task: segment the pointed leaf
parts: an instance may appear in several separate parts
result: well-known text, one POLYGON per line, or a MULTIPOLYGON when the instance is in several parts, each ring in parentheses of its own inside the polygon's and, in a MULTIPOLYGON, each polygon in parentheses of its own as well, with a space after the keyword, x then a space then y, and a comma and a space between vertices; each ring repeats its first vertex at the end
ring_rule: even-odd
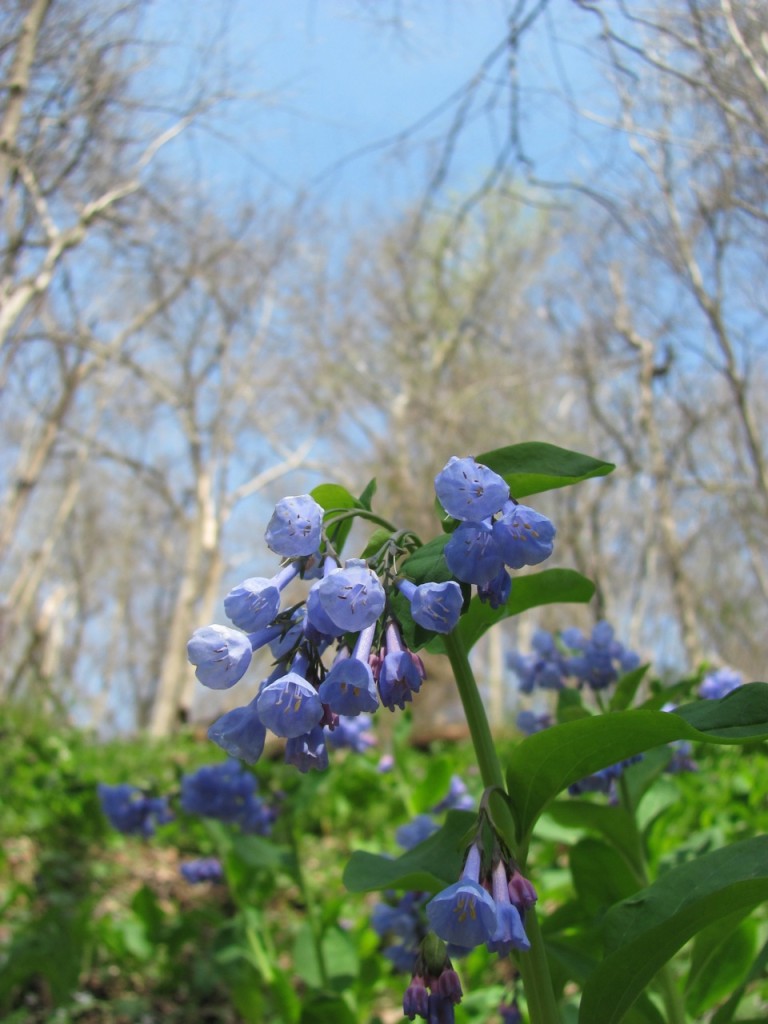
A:
POLYGON ((388 888, 437 892, 456 881, 460 873, 467 843, 467 833, 477 821, 475 813, 460 811, 449 811, 444 825, 439 831, 420 844, 395 859, 362 851, 355 851, 345 869, 343 880, 348 890, 355 892, 373 891, 388 888))
POLYGON ((478 462, 487 466, 502 476, 510 486, 510 491, 515 498, 520 499, 533 494, 574 484, 587 479, 606 475, 614 470, 614 465, 583 454, 540 442, 527 442, 493 450, 476 457, 478 462))
POLYGON ((584 986, 579 1017, 580 1024, 618 1024, 636 999, 670 957, 689 939, 703 928, 742 909, 752 908, 768 898, 768 836, 759 836, 702 856, 668 871, 654 884, 612 908, 605 917, 604 932, 607 955, 584 986))
POLYGON ((507 761, 507 786, 520 837, 528 833, 546 804, 568 786, 597 771, 647 750, 678 739, 688 739, 701 742, 736 743, 768 737, 768 683, 753 683, 741 687, 719 701, 701 701, 686 705, 671 713, 634 709, 563 723, 525 738, 513 750, 507 761), (700 723, 703 729, 695 728, 691 722, 700 723))

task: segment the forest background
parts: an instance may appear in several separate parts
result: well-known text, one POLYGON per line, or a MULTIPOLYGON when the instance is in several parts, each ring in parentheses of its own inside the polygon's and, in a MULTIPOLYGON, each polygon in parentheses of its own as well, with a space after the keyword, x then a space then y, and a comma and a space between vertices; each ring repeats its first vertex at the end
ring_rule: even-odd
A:
MULTIPOLYGON (((11 0, 0 13, 0 431, 0 688, 4 701, 43 708, 106 735, 137 730, 165 736, 186 719, 210 719, 222 703, 203 703, 185 655, 185 640, 200 623, 221 620, 220 596, 245 576, 262 573, 260 525, 274 499, 331 478, 355 490, 376 474, 381 512, 420 530, 425 514, 418 501, 448 457, 530 439, 564 444, 618 464, 609 480, 549 497, 544 509, 558 524, 557 563, 578 568, 598 584, 594 603, 561 623, 551 609, 538 623, 555 627, 609 617, 626 643, 671 673, 727 662, 754 679, 764 675, 768 596, 768 348, 765 277, 768 209, 768 18, 758 1, 694 0, 636 4, 585 2, 326 3, 197 5, 187 21, 158 0, 11 0)), ((510 625, 499 647, 484 652, 498 701, 515 700, 504 679, 504 652, 528 640, 510 625)))

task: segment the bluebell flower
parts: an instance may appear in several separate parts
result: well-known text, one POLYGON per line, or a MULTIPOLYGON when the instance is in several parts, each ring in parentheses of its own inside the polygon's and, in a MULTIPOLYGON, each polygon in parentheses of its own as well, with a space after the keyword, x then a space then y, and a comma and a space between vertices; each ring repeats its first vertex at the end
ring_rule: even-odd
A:
POLYGON ((461 948, 471 948, 492 940, 497 926, 496 907, 491 896, 479 881, 481 854, 476 844, 472 844, 459 881, 439 893, 427 904, 426 911, 431 928, 444 941, 461 948))
POLYGON ((618 680, 619 675, 639 665, 639 657, 615 639, 613 627, 603 620, 595 625, 588 640, 576 631, 565 631, 560 635, 562 642, 570 645, 569 641, 573 641, 578 654, 568 660, 569 673, 575 676, 581 683, 585 683, 595 690, 603 689, 618 680))
POLYGON ((700 697, 704 699, 720 699, 743 684, 743 676, 737 671, 728 667, 722 667, 707 674, 702 682, 698 692, 700 697))
POLYGON ((328 757, 323 726, 317 725, 305 734, 288 739, 285 749, 285 763, 293 765, 303 773, 313 770, 324 771, 328 766, 328 757))
POLYGON ((395 836, 397 842, 404 850, 409 850, 425 840, 438 831, 438 824, 428 814, 419 814, 409 822, 397 828, 395 836))
POLYGON ((374 930, 382 939, 391 940, 382 950, 383 954, 393 965, 397 971, 408 972, 412 971, 418 954, 419 946, 426 932, 423 916, 423 908, 429 894, 417 892, 406 892, 394 905, 387 903, 378 903, 372 911, 371 924, 374 930))
POLYGON ((272 578, 251 577, 231 590, 224 600, 224 607, 227 617, 239 628, 247 632, 254 632, 270 625, 279 613, 282 591, 299 573, 298 563, 290 563, 272 578))
POLYGON ((225 878, 221 861, 214 857, 207 857, 182 862, 179 867, 180 873, 189 884, 199 884, 205 882, 221 882, 225 878))
POLYGON ((290 620, 281 622, 276 635, 269 644, 271 654, 276 661, 282 661, 287 658, 293 653, 305 634, 306 614, 306 607, 302 604, 291 613, 290 620))
POLYGON ((444 555, 449 568, 454 576, 465 582, 480 585, 488 585, 504 568, 503 560, 495 540, 490 522, 470 522, 462 522, 452 534, 444 549, 444 555))
POLYGON ((113 828, 125 834, 134 834, 146 837, 153 835, 157 826, 165 824, 172 820, 173 816, 164 798, 148 796, 139 788, 129 784, 110 785, 100 782, 97 787, 97 791, 102 810, 113 828))
POLYGON ((438 814, 450 810, 474 810, 475 806, 475 802, 462 779, 457 775, 453 775, 450 780, 448 792, 444 798, 432 807, 432 814, 438 814))
POLYGON ((314 686, 300 674, 307 669, 307 659, 300 655, 294 661, 290 671, 262 689, 257 699, 257 708, 259 717, 266 727, 278 736, 288 738, 301 736, 320 723, 324 713, 322 703, 314 686))
POLYGON ((441 634, 447 634, 455 627, 459 619, 463 603, 463 597, 460 586, 454 581, 440 583, 428 582, 417 586, 412 582, 404 579, 397 582, 397 587, 410 603, 412 617, 416 623, 425 628, 441 634))
POLYGON ((447 513, 455 519, 479 521, 489 518, 500 510, 509 497, 509 487, 501 476, 471 457, 461 458, 453 456, 435 478, 435 488, 438 499, 447 513))
POLYGON ((209 728, 207 734, 209 738, 231 756, 252 765, 258 761, 263 751, 266 735, 266 728, 259 717, 257 706, 257 697, 246 706, 235 708, 227 712, 215 721, 209 728))
POLYGON ((195 630, 187 645, 187 653, 189 661, 196 666, 196 676, 201 683, 211 689, 228 689, 239 681, 248 669, 252 656, 252 645, 249 637, 245 634, 225 626, 215 624, 195 630))
POLYGON ((329 706, 333 712, 340 715, 351 716, 366 712, 374 712, 378 707, 379 703, 375 680, 368 660, 376 626, 374 622, 360 632, 351 656, 343 648, 319 689, 318 693, 321 701, 329 706))
POLYGON ((403 997, 403 1014, 413 1021, 417 1016, 426 1020, 429 1014, 429 992, 426 986, 424 978, 420 975, 414 975, 403 997))
POLYGON ((347 748, 361 754, 371 747, 376 745, 376 739, 371 731, 372 721, 371 716, 367 714, 362 714, 352 717, 339 715, 332 728, 327 728, 326 741, 331 747, 341 749, 347 748))
POLYGON ((531 693, 535 687, 547 689, 563 689, 570 671, 569 662, 558 648, 551 634, 544 630, 537 630, 534 634, 532 642, 533 652, 528 656, 515 651, 508 657, 508 664, 518 676, 520 690, 524 693, 531 693))
POLYGON ((419 692, 424 676, 423 666, 420 660, 404 647, 398 627, 395 622, 389 622, 386 631, 386 653, 378 666, 378 686, 382 704, 392 712, 396 706, 403 710, 406 702, 411 702, 413 693, 419 692))
POLYGON ((568 791, 570 795, 576 796, 589 792, 599 792, 615 798, 615 791, 616 783, 626 768, 643 759, 643 754, 637 754, 598 771, 570 785, 568 791))
POLYGON ((493 536, 505 564, 513 569, 539 564, 552 554, 554 538, 556 533, 555 527, 546 516, 527 506, 508 501, 503 507, 501 516, 492 524, 493 536))
POLYGON ((278 555, 289 558, 313 555, 317 550, 321 539, 322 529, 323 509, 309 494, 285 497, 277 503, 265 533, 265 539, 269 548, 278 555))
POLYGON ((320 604, 330 620, 344 632, 359 632, 377 621, 383 612, 386 601, 385 591, 377 576, 362 559, 348 559, 343 568, 335 569, 316 584, 320 604))
POLYGON ((231 759, 226 762, 203 766, 193 773, 181 777, 181 806, 186 813, 236 823, 241 821, 255 800, 256 779, 236 761, 231 759))
POLYGON ((553 723, 552 715, 548 712, 538 712, 529 709, 523 710, 517 715, 516 723, 519 730, 527 735, 531 735, 535 733, 551 727, 553 723))
POLYGON ((496 576, 486 583, 477 586, 477 595, 480 601, 489 604, 492 609, 497 609, 506 605, 511 594, 512 578, 503 566, 496 576))
POLYGON ((491 880, 493 901, 495 905, 497 923, 493 936, 487 943, 488 950, 505 957, 514 949, 526 951, 530 949, 530 943, 525 932, 520 911, 510 898, 506 864, 500 860, 492 870, 491 880))

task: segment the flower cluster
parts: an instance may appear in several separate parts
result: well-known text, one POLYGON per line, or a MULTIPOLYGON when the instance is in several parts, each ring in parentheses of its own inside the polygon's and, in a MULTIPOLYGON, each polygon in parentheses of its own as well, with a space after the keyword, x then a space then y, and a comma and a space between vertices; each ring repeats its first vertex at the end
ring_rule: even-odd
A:
POLYGON ((218 858, 212 857, 194 859, 181 863, 179 869, 183 878, 191 884, 200 884, 206 882, 222 882, 224 878, 223 866, 218 858))
POLYGON ((435 479, 437 497, 447 514, 460 522, 444 549, 446 563, 457 579, 477 586, 478 596, 495 608, 502 607, 509 598, 512 582, 508 570, 539 564, 551 555, 556 529, 548 518, 530 507, 519 503, 511 496, 509 487, 501 476, 473 459, 452 457, 435 479))
POLYGON ((411 1020, 419 1017, 433 1024, 452 1024, 455 1020, 454 1006, 460 1003, 463 996, 460 980, 453 968, 444 943, 434 935, 429 934, 421 942, 411 980, 403 998, 403 1013, 411 1020))
POLYGON ((269 835, 276 813, 258 797, 256 779, 235 760, 231 759, 226 762, 203 766, 193 773, 182 776, 180 804, 185 813, 211 818, 238 825, 243 832, 252 834, 269 835))
POLYGON ((704 699, 720 699, 739 687, 743 684, 743 675, 730 667, 722 667, 707 674, 704 678, 699 689, 699 696, 704 699))
POLYGON ((284 498, 277 504, 264 536, 268 546, 283 562, 273 577, 251 577, 232 589, 223 602, 230 625, 215 624, 196 629, 186 648, 200 682, 213 689, 228 689, 245 676, 256 650, 269 647, 275 666, 248 704, 225 713, 210 728, 208 736, 230 755, 252 765, 262 756, 267 730, 286 740, 285 760, 303 771, 327 767, 327 742, 343 721, 375 712, 380 707, 405 709, 426 678, 422 661, 405 643, 392 600, 397 592, 408 602, 411 619, 421 628, 446 635, 456 626, 465 601, 460 582, 477 584, 480 597, 494 604, 506 600, 511 583, 506 568, 538 563, 551 552, 554 528, 547 518, 513 501, 502 477, 471 459, 452 458, 435 480, 436 491, 447 513, 462 521, 446 545, 444 558, 457 579, 417 584, 399 574, 391 561, 386 565, 353 558, 341 563, 323 530, 324 509, 308 494, 284 498), (283 591, 298 578, 310 583, 305 601, 281 610, 283 591), (486 532, 491 540, 475 543, 473 535, 486 532))
POLYGON ((532 885, 511 862, 496 853, 490 865, 484 864, 482 851, 478 843, 473 843, 469 848, 462 872, 458 881, 439 893, 427 904, 426 911, 431 928, 441 939, 453 946, 467 950, 484 943, 491 952, 507 955, 514 949, 525 951, 531 948, 524 927, 525 912, 535 904, 537 897, 532 885))
POLYGON ((638 667, 640 659, 636 653, 628 649, 616 639, 613 627, 604 620, 595 625, 589 637, 576 628, 569 628, 554 635, 544 630, 537 630, 532 641, 532 652, 526 655, 515 651, 508 659, 509 665, 518 676, 520 691, 529 695, 537 688, 552 690, 563 689, 572 678, 578 687, 586 686, 596 691, 603 690, 618 680, 621 675, 638 667))
POLYGON ((173 816, 164 797, 150 797, 137 787, 129 784, 110 785, 99 782, 97 789, 98 796, 103 812, 113 828, 125 834, 134 834, 149 837, 153 835, 157 826, 165 824, 172 820, 173 816))

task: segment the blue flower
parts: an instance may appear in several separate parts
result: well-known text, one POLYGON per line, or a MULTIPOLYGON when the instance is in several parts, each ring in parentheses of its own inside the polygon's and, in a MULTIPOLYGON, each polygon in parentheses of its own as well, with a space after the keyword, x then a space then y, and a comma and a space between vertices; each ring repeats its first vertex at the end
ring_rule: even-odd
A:
POLYGON ((447 634, 455 627, 459 619, 463 603, 463 597, 460 586, 454 581, 440 583, 428 582, 417 586, 408 580, 400 580, 397 584, 398 588, 409 601, 411 605, 411 614, 415 622, 425 628, 441 634, 447 634))
POLYGON ((266 736, 266 728, 259 718, 257 707, 257 697, 246 706, 233 709, 218 718, 209 728, 207 733, 208 737, 232 757, 241 759, 250 765, 256 763, 262 754, 266 736))
POLYGON ((491 882, 493 899, 496 911, 497 925, 491 940, 487 942, 487 949, 502 956, 508 955, 512 949, 530 950, 530 943, 525 932, 520 911, 510 898, 506 864, 500 860, 493 869, 491 882))
POLYGON ((439 893, 427 904, 426 911, 431 928, 444 941, 462 948, 471 948, 492 940, 497 926, 496 908, 493 899, 479 881, 481 855, 477 845, 473 844, 470 848, 460 880, 439 893))
POLYGON ((359 632, 377 621, 384 610, 386 598, 384 589, 375 573, 369 568, 364 560, 351 559, 346 562, 344 567, 332 571, 316 584, 321 607, 333 624, 344 632, 359 632))
POLYGON ((238 824, 247 815, 255 801, 256 779, 234 759, 221 763, 203 766, 193 773, 181 777, 181 807, 186 812, 238 824))
POLYGON ((325 770, 328 766, 328 757, 325 740, 325 733, 323 727, 318 725, 305 734, 288 739, 285 749, 285 763, 293 765, 298 768, 300 772, 305 773, 311 770, 325 770))
POLYGON ((494 537, 490 522, 470 522, 462 522, 453 533, 444 550, 445 559, 453 575, 465 582, 480 585, 487 585, 503 570, 504 562, 494 537))
POLYGON ((500 510, 509 497, 509 488, 503 478, 471 457, 461 458, 453 456, 435 479, 435 488, 438 499, 447 513, 455 519, 480 521, 490 517, 500 510))
POLYGON ((743 684, 743 676, 737 671, 728 667, 722 667, 707 674, 704 679, 699 689, 699 696, 704 699, 720 699, 743 684))
POLYGON ((502 567, 498 574, 487 583, 478 585, 477 590, 477 595, 480 601, 489 603, 491 609, 497 609, 506 605, 511 592, 512 580, 506 568, 502 567))
POLYGON ((526 565, 537 565, 552 554, 556 530, 551 521, 544 515, 527 506, 509 500, 503 507, 501 516, 493 524, 493 535, 505 564, 511 568, 518 569, 526 565))
POLYGON ((299 567, 295 562, 284 568, 272 578, 251 577, 231 590, 224 600, 224 607, 227 617, 239 628, 247 632, 255 632, 271 624, 279 612, 282 590, 299 574, 299 567))
POLYGON ((349 716, 375 711, 379 704, 374 677, 368 661, 375 628, 375 623, 362 630, 358 637, 351 658, 344 648, 318 690, 321 701, 329 706, 334 713, 349 716))
POLYGON ((361 754, 371 747, 376 745, 376 740, 371 731, 372 720, 369 714, 362 714, 352 717, 340 715, 331 728, 327 728, 326 741, 331 747, 341 749, 347 748, 361 754))
POLYGON ((412 694, 419 691, 424 677, 423 667, 420 660, 404 648, 397 625, 393 622, 389 622, 386 632, 386 653, 379 665, 378 678, 378 686, 382 704, 392 712, 396 706, 403 710, 406 702, 412 702, 412 694))
POLYGON ((309 494, 295 496, 289 496, 282 499, 276 505, 265 534, 266 543, 273 552, 284 557, 295 557, 311 555, 317 551, 321 538, 322 529, 323 509, 309 494))
POLYGON ((228 689, 240 680, 249 667, 252 656, 252 646, 250 638, 245 634, 223 625, 211 625, 195 630, 187 645, 188 660, 196 667, 196 676, 202 684, 212 689, 228 689))
POLYGON ((156 826, 168 823, 173 817, 164 798, 154 798, 146 795, 137 787, 127 784, 110 785, 100 782, 97 787, 97 791, 102 810, 113 828, 125 834, 136 834, 148 837, 154 834, 156 826))
POLYGON ((429 815, 419 814, 409 822, 401 826, 396 830, 395 837, 398 844, 405 850, 409 850, 424 841, 438 831, 438 825, 429 815))
POLYGON ((462 779, 457 775, 453 775, 450 780, 448 792, 445 797, 432 808, 432 813, 438 814, 451 809, 467 810, 472 811, 475 806, 475 802, 462 779))
POLYGON ((179 867, 180 873, 189 884, 199 884, 205 882, 222 882, 224 877, 222 863, 214 857, 200 858, 182 862, 179 867))
POLYGON ((301 736, 320 723, 323 716, 323 707, 317 691, 296 669, 302 667, 300 659, 296 659, 291 671, 263 688, 257 699, 258 715, 265 726, 278 736, 288 738, 301 736))

